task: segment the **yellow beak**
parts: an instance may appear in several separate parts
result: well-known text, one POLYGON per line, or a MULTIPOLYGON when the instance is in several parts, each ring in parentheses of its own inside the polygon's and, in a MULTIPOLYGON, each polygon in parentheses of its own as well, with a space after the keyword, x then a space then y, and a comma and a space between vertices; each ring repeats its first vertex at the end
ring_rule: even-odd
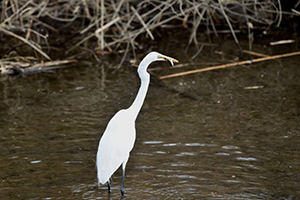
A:
POLYGON ((172 63, 178 63, 179 61, 175 59, 168 56, 162 55, 158 57, 160 57, 160 58, 165 60, 166 61, 170 62, 170 63, 173 67, 174 64, 172 63))

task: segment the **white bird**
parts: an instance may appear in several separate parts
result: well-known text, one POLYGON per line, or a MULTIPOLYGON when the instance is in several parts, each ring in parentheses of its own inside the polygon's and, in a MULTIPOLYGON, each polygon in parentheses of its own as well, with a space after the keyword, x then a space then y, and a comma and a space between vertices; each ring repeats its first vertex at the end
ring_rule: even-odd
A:
POLYGON ((177 63, 177 60, 167 56, 161 54, 156 52, 150 52, 141 62, 139 66, 137 71, 141 81, 141 85, 139 89, 138 93, 134 101, 131 106, 127 109, 123 109, 117 112, 112 118, 109 122, 100 140, 97 155, 96 162, 98 185, 107 183, 108 187, 108 192, 110 192, 110 179, 113 174, 120 166, 122 163, 122 167, 123 173, 122 172, 121 192, 122 196, 124 196, 124 189, 125 169, 127 162, 129 158, 129 154, 133 147, 136 138, 135 121, 143 104, 144 100, 146 96, 149 85, 150 80, 150 76, 147 69, 150 64, 155 61, 168 61, 173 67, 173 62, 177 63))

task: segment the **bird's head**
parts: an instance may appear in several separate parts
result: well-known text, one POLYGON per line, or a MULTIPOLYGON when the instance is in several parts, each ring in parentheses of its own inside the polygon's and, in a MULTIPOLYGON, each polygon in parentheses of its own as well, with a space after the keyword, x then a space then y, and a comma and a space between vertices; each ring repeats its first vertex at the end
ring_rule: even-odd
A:
POLYGON ((172 67, 173 65, 174 67, 174 63, 178 63, 179 61, 175 59, 168 56, 166 56, 156 52, 152 52, 157 54, 157 60, 160 61, 168 61, 172 67))
POLYGON ((148 67, 152 62, 159 61, 168 61, 173 67, 174 63, 178 63, 178 60, 175 59, 168 56, 166 56, 157 52, 150 52, 150 53, 145 56, 145 57, 141 62, 138 68, 138 72, 146 71, 148 67))

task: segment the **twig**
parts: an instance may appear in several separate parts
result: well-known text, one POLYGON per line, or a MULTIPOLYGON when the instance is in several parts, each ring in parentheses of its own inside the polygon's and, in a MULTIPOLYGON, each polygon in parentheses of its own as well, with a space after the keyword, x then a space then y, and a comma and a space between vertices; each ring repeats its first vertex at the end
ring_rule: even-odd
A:
POLYGON ((4 65, 4 70, 0 70, 0 76, 11 75, 15 75, 26 74, 36 72, 40 72, 48 70, 61 68, 66 67, 62 65, 77 62, 77 60, 61 60, 63 61, 58 60, 56 61, 52 61, 34 64, 35 65, 31 65, 28 61, 24 63, 25 62, 5 61, 4 63, 0 62, 2 68, 4 65))
MULTIPOLYGON (((300 12, 294 9, 291 9, 293 13, 294 13, 299 16, 300 14, 300 12)), ((299 0, 299 2, 300 2, 300 1, 299 0)))
POLYGON ((243 52, 248 54, 260 57, 269 57, 269 55, 267 55, 255 52, 246 50, 243 50, 243 52))
POLYGON ((242 51, 242 49, 236 36, 234 32, 233 28, 229 19, 224 9, 223 4, 221 0, 219 0, 219 2, 220 8, 223 14, 224 18, 225 18, 228 25, 231 31, 232 35, 234 38, 234 39, 240 50, 241 53, 242 51))
POLYGON ((293 56, 300 55, 300 51, 296 52, 289 53, 272 56, 271 56, 249 60, 238 62, 226 64, 221 65, 217 66, 209 67, 206 68, 193 70, 184 72, 178 73, 162 76, 159 77, 160 80, 170 78, 182 76, 192 74, 208 71, 225 68, 241 65, 248 64, 270 60, 287 57, 293 56))
POLYGON ((191 62, 193 63, 184 63, 176 64, 175 66, 169 67, 162 67, 148 68, 148 71, 158 71, 165 70, 176 69, 185 67, 189 66, 193 66, 208 65, 216 65, 216 63, 195 63, 191 62))
POLYGON ((15 12, 9 17, 4 20, 1 24, 1 25, 4 24, 8 23, 9 22, 14 20, 12 19, 16 16, 18 16, 21 11, 25 8, 26 8, 26 6, 32 3, 32 0, 31 0, 29 1, 28 1, 19 9, 15 12))
POLYGON ((279 13, 279 19, 277 25, 277 27, 279 27, 282 19, 282 12, 281 1, 279 0, 277 1, 278 5, 279 9, 278 7, 279 11, 278 10, 279 13))
POLYGON ((90 34, 90 35, 86 37, 82 40, 76 44, 68 50, 67 49, 67 53, 71 51, 75 48, 82 44, 83 43, 96 35, 98 38, 102 38, 99 35, 99 33, 109 27, 115 23, 120 20, 120 17, 118 17, 108 23, 102 27, 98 29, 92 34, 90 34))
POLYGON ((145 29, 148 34, 153 41, 154 39, 154 37, 151 32, 148 28, 147 26, 140 15, 138 13, 132 5, 131 8, 131 9, 137 17, 145 29))
POLYGON ((95 33, 96 37, 97 37, 101 44, 100 43, 101 50, 104 50, 104 43, 105 45, 104 38, 104 31, 103 33, 104 28, 103 30, 104 24, 104 15, 105 11, 104 0, 101 0, 101 28, 96 30, 95 33), (99 37, 99 33, 101 33, 100 35, 99 37))
POLYGON ((293 43, 296 41, 292 39, 288 40, 283 40, 272 42, 270 42, 270 45, 273 46, 283 44, 288 44, 293 43))
POLYGON ((34 17, 32 17, 33 20, 39 23, 43 26, 57 33, 59 32, 58 29, 54 28, 54 27, 47 24, 34 17))
POLYGON ((47 67, 54 66, 62 65, 76 62, 78 61, 74 59, 70 60, 61 60, 51 61, 43 63, 39 63, 34 65, 31 67, 30 68, 34 69, 47 67))
POLYGON ((82 1, 86 15, 87 15, 87 18, 91 19, 92 18, 90 14, 89 9, 87 5, 86 0, 82 0, 82 1))
POLYGON ((27 44, 37 51, 42 55, 49 60, 51 60, 51 58, 45 53, 43 51, 33 44, 29 42, 29 41, 22 37, 12 32, 5 29, 0 26, 0 31, 1 31, 18 39, 27 44))

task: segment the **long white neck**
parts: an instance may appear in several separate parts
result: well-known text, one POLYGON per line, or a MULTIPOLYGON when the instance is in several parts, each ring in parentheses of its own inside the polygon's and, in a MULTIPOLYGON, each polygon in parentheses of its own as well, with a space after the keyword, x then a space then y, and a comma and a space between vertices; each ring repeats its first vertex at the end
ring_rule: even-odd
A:
POLYGON ((132 105, 127 109, 132 113, 131 116, 134 117, 134 121, 136 119, 141 109, 145 99, 149 85, 150 81, 150 76, 148 72, 147 71, 147 67, 149 66, 144 66, 144 63, 146 62, 142 62, 139 67, 138 69, 138 73, 141 81, 141 84, 137 95, 132 105))

